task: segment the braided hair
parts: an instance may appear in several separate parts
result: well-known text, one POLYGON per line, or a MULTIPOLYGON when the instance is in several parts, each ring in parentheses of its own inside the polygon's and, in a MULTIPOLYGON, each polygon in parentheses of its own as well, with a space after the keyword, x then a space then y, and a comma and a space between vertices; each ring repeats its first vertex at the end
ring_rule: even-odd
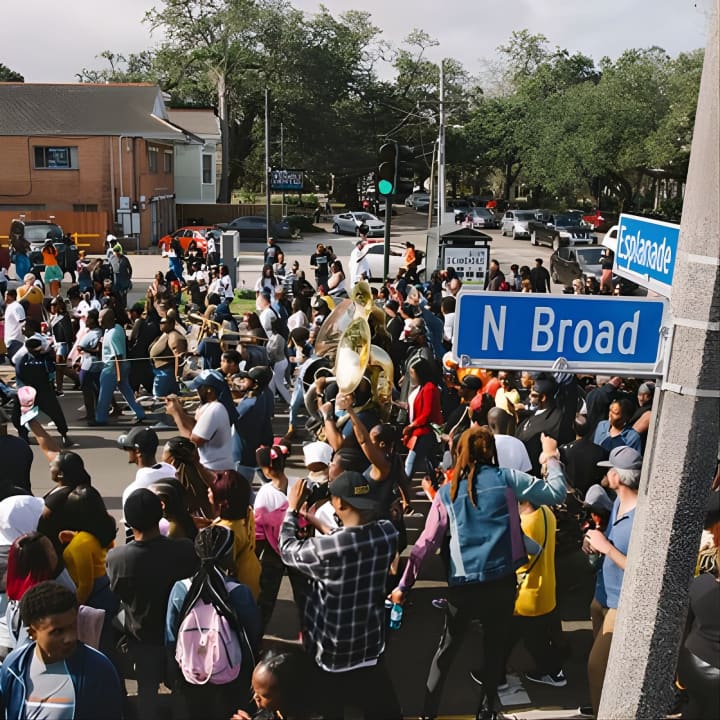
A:
POLYGON ((477 473, 477 465, 486 465, 498 467, 497 455, 494 436, 488 426, 473 426, 461 434, 457 447, 456 459, 451 482, 450 495, 452 502, 456 499, 460 481, 466 477, 468 484, 468 495, 473 506, 477 507, 474 495, 473 483, 477 473))
POLYGON ((165 447, 172 464, 176 469, 177 478, 185 490, 188 510, 192 513, 200 513, 208 518, 212 517, 213 511, 207 495, 208 486, 200 468, 196 445, 186 437, 176 435, 168 440, 165 447))
POLYGON ((235 632, 242 638, 242 629, 230 599, 230 595, 225 582, 225 574, 221 568, 222 563, 232 554, 234 543, 234 532, 227 527, 216 524, 200 530, 195 538, 194 547, 201 564, 200 569, 193 578, 180 610, 180 623, 199 600, 213 605, 219 614, 226 618, 235 632))

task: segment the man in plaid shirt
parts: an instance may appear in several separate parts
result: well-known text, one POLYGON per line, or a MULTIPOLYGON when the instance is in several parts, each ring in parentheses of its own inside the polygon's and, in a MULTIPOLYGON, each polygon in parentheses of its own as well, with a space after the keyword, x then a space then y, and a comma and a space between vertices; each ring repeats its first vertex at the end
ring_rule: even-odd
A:
POLYGON ((330 501, 342 526, 330 534, 298 540, 298 518, 306 496, 305 481, 298 482, 289 491, 287 512, 280 533, 280 548, 283 561, 309 577, 311 588, 305 603, 303 640, 305 649, 313 660, 318 673, 318 687, 315 696, 325 705, 319 709, 326 718, 342 718, 346 707, 361 709, 368 720, 401 718, 400 707, 391 681, 382 662, 385 624, 385 585, 389 566, 397 547, 397 532, 389 520, 376 520, 378 506, 371 494, 371 484, 361 473, 346 471, 329 483, 330 501))

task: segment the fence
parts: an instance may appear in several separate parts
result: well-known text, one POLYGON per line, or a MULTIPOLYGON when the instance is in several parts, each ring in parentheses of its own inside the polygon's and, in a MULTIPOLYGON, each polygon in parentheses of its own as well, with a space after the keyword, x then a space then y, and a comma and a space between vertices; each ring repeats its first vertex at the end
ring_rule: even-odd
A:
MULTIPOLYGON (((227 223, 238 217, 255 216, 265 217, 265 204, 177 204, 176 209, 178 227, 189 225, 213 225, 217 223, 227 223)), ((301 215, 312 216, 316 208, 300 207, 296 205, 285 204, 286 215, 301 215)), ((271 222, 279 222, 282 218, 282 205, 272 204, 270 208, 271 222)))
POLYGON ((8 234, 12 220, 19 219, 22 214, 26 221, 35 220, 48 220, 59 225, 65 233, 70 234, 79 246, 89 254, 102 253, 104 249, 104 242, 108 228, 112 227, 110 213, 103 212, 50 211, 46 210, 10 211, 0 210, 0 248, 8 248, 8 234))

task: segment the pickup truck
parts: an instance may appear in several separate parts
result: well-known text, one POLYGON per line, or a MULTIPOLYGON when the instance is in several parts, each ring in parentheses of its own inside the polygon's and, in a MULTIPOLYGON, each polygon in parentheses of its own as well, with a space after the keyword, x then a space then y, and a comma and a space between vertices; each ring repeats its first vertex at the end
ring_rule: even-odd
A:
POLYGON ((25 248, 33 268, 39 272, 43 272, 42 248, 49 237, 58 251, 58 264, 65 273, 69 273, 74 277, 78 255, 77 245, 65 234, 60 226, 50 220, 32 220, 26 221, 15 219, 11 224, 9 235, 11 246, 15 248, 25 248))
POLYGON ((528 223, 531 245, 547 245, 556 250, 564 246, 580 244, 598 244, 598 237, 593 233, 592 228, 583 221, 582 214, 578 212, 556 212, 541 210, 535 212, 535 218, 528 223))

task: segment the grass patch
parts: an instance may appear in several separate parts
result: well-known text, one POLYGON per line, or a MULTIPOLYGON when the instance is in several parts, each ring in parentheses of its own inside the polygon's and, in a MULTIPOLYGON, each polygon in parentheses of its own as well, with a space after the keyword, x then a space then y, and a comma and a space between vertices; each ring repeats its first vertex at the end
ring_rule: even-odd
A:
POLYGON ((230 310, 233 315, 242 315, 246 312, 256 312, 256 301, 254 297, 252 298, 237 297, 237 296, 230 306, 230 310))

